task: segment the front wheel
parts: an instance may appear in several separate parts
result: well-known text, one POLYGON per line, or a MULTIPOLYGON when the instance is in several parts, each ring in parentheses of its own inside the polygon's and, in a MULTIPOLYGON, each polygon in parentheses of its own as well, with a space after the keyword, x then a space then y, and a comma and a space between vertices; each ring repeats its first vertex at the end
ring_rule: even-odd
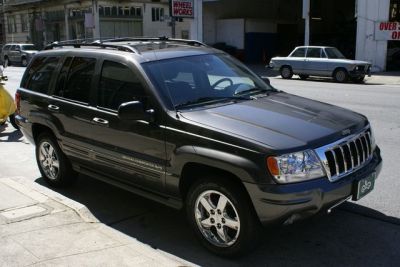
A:
POLYGON ((36 146, 36 158, 39 169, 45 181, 50 185, 56 187, 63 187, 72 184, 75 180, 77 175, 72 169, 72 167, 68 159, 62 151, 53 135, 47 132, 43 132, 37 139, 36 146))
POLYGON ((291 67, 287 66, 283 66, 280 71, 281 77, 284 79, 291 79, 293 75, 293 71, 292 71, 291 67))
POLYGON ((342 83, 347 82, 348 78, 348 74, 346 70, 344 69, 338 69, 334 72, 333 77, 336 82, 342 83))
POLYGON ((256 217, 245 191, 231 182, 221 182, 215 179, 213 180, 204 180, 192 186, 188 194, 186 205, 188 219, 198 238, 205 247, 214 253, 223 256, 237 256, 255 247, 258 243, 260 233, 260 224, 256 217))
POLYGON ((26 58, 22 58, 21 63, 22 66, 25 67, 28 65, 28 60, 26 58))

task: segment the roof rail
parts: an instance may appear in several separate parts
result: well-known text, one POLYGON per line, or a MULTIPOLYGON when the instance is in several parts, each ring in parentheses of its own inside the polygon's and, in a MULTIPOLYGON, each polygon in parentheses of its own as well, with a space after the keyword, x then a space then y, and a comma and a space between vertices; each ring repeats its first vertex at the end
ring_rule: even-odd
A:
POLYGON ((196 40, 178 39, 174 38, 170 38, 166 36, 163 36, 159 37, 131 37, 113 38, 109 39, 97 40, 96 42, 102 43, 109 42, 118 42, 131 41, 146 42, 157 41, 170 42, 181 43, 193 46, 202 46, 206 47, 207 45, 201 42, 196 40))
POLYGON ((50 50, 57 47, 71 46, 75 48, 88 47, 110 48, 111 48, 122 51, 135 53, 140 54, 137 49, 131 46, 127 45, 118 45, 106 44, 99 42, 94 41, 96 42, 88 43, 81 43, 67 42, 63 42, 57 43, 59 42, 54 42, 46 46, 45 46, 44 50, 50 50))

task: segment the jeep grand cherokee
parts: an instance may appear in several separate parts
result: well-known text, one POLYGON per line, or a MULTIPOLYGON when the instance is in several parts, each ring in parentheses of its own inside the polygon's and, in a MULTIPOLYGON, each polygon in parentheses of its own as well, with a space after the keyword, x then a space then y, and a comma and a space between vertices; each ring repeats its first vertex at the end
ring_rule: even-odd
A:
POLYGON ((47 50, 36 55, 26 71, 16 95, 19 114, 18 121, 25 136, 36 145, 36 155, 38 166, 44 179, 52 186, 63 186, 71 184, 79 173, 86 174, 175 208, 185 208, 190 225, 203 245, 215 253, 225 256, 239 254, 255 246, 260 237, 259 226, 274 223, 289 223, 331 208, 349 199, 358 200, 373 189, 375 180, 381 168, 382 159, 367 117, 346 109, 289 94, 274 88, 236 60, 224 53, 197 42, 163 38, 113 40, 89 44, 61 44, 48 46, 47 50))

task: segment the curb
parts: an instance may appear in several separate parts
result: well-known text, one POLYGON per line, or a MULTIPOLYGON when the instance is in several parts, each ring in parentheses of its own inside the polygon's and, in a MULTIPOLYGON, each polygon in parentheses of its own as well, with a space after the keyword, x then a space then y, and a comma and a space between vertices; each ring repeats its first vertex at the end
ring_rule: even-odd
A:
POLYGON ((84 222, 91 223, 99 223, 99 221, 89 210, 86 206, 82 204, 68 198, 59 193, 35 183, 28 180, 22 177, 18 177, 4 178, 0 179, 0 183, 1 182, 21 193, 27 196, 40 203, 44 203, 46 200, 51 199, 62 204, 63 205, 68 207, 73 210, 81 217, 84 222))

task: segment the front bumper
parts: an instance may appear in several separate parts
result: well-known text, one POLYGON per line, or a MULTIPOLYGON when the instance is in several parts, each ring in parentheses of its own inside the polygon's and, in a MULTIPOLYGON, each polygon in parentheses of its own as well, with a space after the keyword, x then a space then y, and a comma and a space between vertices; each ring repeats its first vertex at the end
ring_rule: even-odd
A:
POLYGON ((378 176, 382 167, 382 160, 379 148, 376 147, 371 161, 365 166, 359 170, 346 176, 335 182, 330 182, 327 177, 299 183, 282 185, 283 184, 257 185, 258 184, 244 183, 252 201, 256 212, 262 224, 283 223, 305 218, 315 214, 321 211, 327 210, 338 203, 352 196, 354 193, 356 183, 374 172, 378 176))
POLYGON ((352 78, 359 78, 364 77, 366 76, 371 77, 371 66, 365 66, 364 68, 360 70, 358 69, 357 68, 351 71, 349 71, 349 76, 352 78))

